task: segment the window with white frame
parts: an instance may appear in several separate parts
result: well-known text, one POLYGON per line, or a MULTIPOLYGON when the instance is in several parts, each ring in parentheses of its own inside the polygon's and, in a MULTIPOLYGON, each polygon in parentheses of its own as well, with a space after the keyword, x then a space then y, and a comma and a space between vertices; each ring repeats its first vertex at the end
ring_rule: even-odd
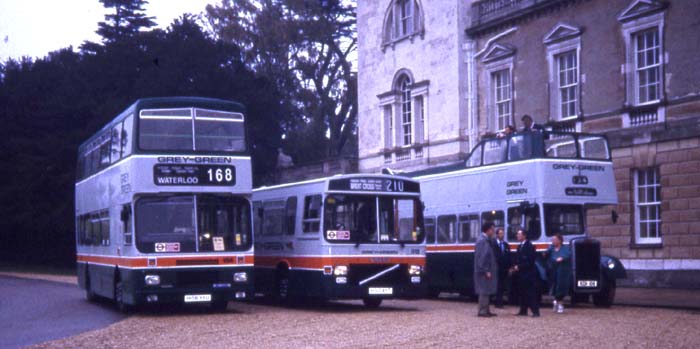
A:
POLYGON ((393 147, 392 136, 394 132, 393 129, 393 119, 392 106, 390 105, 383 106, 384 130, 384 149, 390 149, 393 147))
POLYGON ((657 101, 660 99, 661 77, 660 75, 661 61, 660 57, 661 53, 661 47, 659 37, 659 31, 657 27, 645 30, 633 34, 633 41, 635 56, 635 82, 636 98, 639 104, 643 104, 657 101))
POLYGON ((401 81, 399 87, 400 85, 401 101, 400 99, 401 109, 401 117, 402 139, 402 146, 410 145, 412 142, 412 112, 411 85, 411 81, 408 76, 404 76, 401 81))
POLYGON ((558 79, 560 119, 561 120, 577 117, 578 92, 579 87, 577 51, 573 50, 560 54, 555 57, 557 63, 558 79))
POLYGON ((639 244, 646 244, 650 243, 655 244, 661 243, 661 187, 658 172, 658 168, 652 167, 653 168, 639 169, 634 172, 634 179, 635 223, 635 241, 639 244))
POLYGON ((420 6, 418 0, 393 0, 388 9, 385 18, 383 40, 384 45, 394 42, 407 37, 411 37, 422 32, 422 22, 420 6))
POLYGON ((507 125, 509 120, 511 120, 512 107, 511 90, 511 82, 510 69, 504 69, 492 73, 493 98, 495 127, 496 130, 501 130, 507 125))

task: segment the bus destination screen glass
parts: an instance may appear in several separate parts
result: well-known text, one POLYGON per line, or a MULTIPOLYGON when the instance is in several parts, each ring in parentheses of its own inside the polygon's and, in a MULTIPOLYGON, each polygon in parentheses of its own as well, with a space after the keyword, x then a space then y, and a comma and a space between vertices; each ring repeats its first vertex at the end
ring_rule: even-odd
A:
POLYGON ((330 242, 345 243, 418 243, 423 241, 422 217, 420 201, 416 198, 364 195, 350 195, 332 194, 326 197, 324 208, 324 230, 326 239, 330 242))
POLYGON ((238 153, 246 151, 244 123, 243 115, 239 113, 193 108, 141 110, 139 121, 139 147, 143 150, 165 151, 210 152, 221 152, 238 153))
POLYGON ((141 253, 171 253, 218 252, 247 250, 251 243, 250 207, 248 201, 242 198, 207 195, 169 195, 171 196, 143 197, 137 200, 135 208, 136 227, 135 231, 137 248, 141 253))

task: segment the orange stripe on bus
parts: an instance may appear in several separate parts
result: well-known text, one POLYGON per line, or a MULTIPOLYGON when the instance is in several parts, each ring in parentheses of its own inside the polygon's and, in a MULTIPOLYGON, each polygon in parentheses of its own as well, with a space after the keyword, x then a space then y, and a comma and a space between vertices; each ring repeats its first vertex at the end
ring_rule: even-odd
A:
POLYGON ((281 263, 286 264, 291 268, 323 269, 326 266, 346 265, 355 264, 411 264, 425 266, 425 261, 424 256, 409 257, 373 256, 350 256, 344 257, 338 256, 316 257, 290 256, 257 256, 255 260, 257 266, 264 266, 275 267, 281 263))
POLYGON ((200 256, 178 257, 153 257, 131 258, 107 256, 77 255, 77 261, 81 262, 105 264, 134 268, 142 268, 149 267, 148 260, 156 260, 156 267, 192 266, 221 265, 228 265, 251 264, 255 263, 253 255, 237 256, 200 256), (240 260, 241 256, 244 259, 240 260))
MULTIPOLYGON (((426 252, 473 252, 475 249, 475 245, 427 245, 426 248, 426 252)), ((537 243, 533 245, 537 251, 546 250, 550 245, 550 243, 537 243)), ((511 252, 516 252, 517 250, 518 244, 509 243, 511 252)))

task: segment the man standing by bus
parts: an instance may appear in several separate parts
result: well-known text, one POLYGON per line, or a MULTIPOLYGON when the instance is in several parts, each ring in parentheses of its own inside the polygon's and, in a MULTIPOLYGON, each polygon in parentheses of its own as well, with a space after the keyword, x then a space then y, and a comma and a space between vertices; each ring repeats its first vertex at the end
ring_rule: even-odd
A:
POLYGON ((496 232, 496 237, 495 248, 498 265, 498 270, 497 281, 498 285, 495 300, 495 304, 496 308, 503 308, 503 295, 505 287, 508 282, 508 272, 511 265, 510 245, 504 240, 505 234, 503 228, 498 228, 496 232))
POLYGON ((497 289, 497 281, 498 265, 495 254, 492 241, 494 233, 494 224, 490 222, 482 224, 482 232, 477 241, 475 247, 474 274, 474 284, 475 292, 478 296, 479 307, 478 314, 479 317, 491 317, 497 315, 490 312, 489 306, 490 296, 496 293, 497 289))
POLYGON ((516 314, 522 316, 527 316, 527 309, 530 308, 533 317, 540 317, 538 298, 537 295, 537 272, 535 263, 536 261, 536 251, 533 245, 528 239, 524 230, 520 229, 517 232, 516 237, 519 242, 515 261, 515 265, 511 268, 511 272, 516 274, 517 284, 519 293, 520 307, 520 311, 516 314))

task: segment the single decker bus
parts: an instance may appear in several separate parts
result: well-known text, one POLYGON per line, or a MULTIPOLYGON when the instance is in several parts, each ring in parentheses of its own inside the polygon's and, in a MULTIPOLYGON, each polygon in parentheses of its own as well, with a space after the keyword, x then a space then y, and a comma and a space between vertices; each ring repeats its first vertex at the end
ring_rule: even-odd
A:
POLYGON ((408 178, 384 175, 351 174, 260 188, 253 190, 253 209, 255 233, 255 261, 256 291, 283 300, 305 297, 320 299, 362 299, 365 305, 371 308, 380 306, 383 299, 421 297, 424 292, 423 270, 425 265, 425 246, 419 183, 408 178))

